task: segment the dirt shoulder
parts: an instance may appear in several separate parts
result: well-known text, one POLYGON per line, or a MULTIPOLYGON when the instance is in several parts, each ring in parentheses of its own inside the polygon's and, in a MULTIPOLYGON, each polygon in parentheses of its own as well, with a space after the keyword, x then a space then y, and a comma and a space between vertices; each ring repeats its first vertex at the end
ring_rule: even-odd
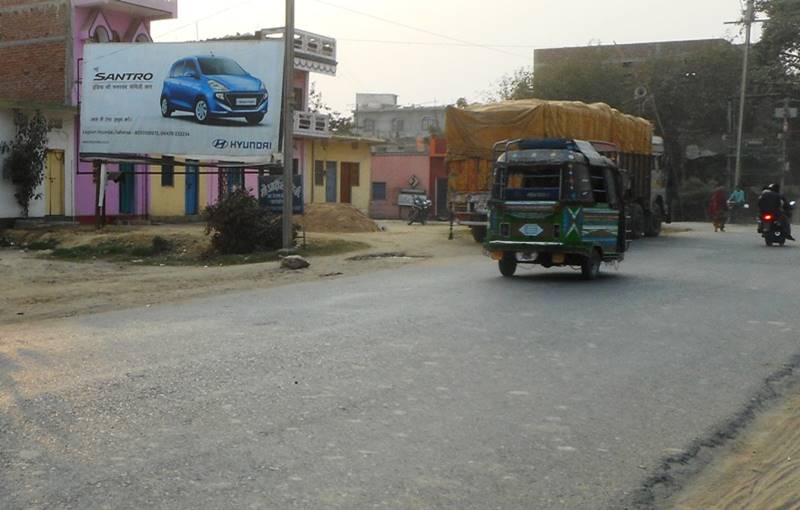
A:
POLYGON ((800 508, 800 394, 788 399, 772 410, 759 416, 744 436, 733 444, 727 453, 711 463, 686 489, 676 496, 670 508, 677 510, 694 510, 698 509, 743 510, 793 509, 800 508))
MULTIPOLYGON (((448 241, 448 225, 436 224, 408 226, 401 222, 384 222, 387 231, 379 232, 331 234, 307 233, 308 243, 333 244, 338 241, 364 242, 367 248, 336 255, 310 257, 311 268, 299 271, 282 270, 276 261, 234 265, 148 265, 134 259, 114 261, 90 260, 75 262, 54 259, 46 253, 14 248, 0 249, 0 325, 72 316, 88 313, 173 302, 194 297, 263 288, 306 281, 357 275, 372 271, 395 268, 433 258, 453 257, 480 253, 480 246, 473 241, 468 230, 456 227, 454 240, 448 241), (368 258, 352 261, 353 256, 401 252, 409 257, 368 258)), ((41 232, 30 235, 38 239, 56 238, 61 246, 76 246, 90 242, 103 242, 111 236, 150 239, 157 235, 178 243, 189 253, 203 243, 203 225, 163 225, 165 226, 117 227, 101 232, 90 229, 56 229, 43 236, 41 232)))

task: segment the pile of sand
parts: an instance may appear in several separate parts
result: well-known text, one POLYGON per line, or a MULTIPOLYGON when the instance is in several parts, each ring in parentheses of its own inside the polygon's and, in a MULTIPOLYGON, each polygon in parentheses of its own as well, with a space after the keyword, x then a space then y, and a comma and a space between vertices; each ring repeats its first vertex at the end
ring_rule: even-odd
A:
POLYGON ((304 216, 295 216, 295 222, 302 225, 305 230, 311 232, 332 232, 347 233, 374 232, 380 230, 376 223, 350 204, 332 203, 324 204, 306 204, 304 216))

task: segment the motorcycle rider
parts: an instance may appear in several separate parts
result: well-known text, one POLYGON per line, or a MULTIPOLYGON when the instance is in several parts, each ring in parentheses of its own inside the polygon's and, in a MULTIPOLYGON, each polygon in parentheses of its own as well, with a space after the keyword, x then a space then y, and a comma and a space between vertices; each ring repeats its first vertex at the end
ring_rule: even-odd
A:
POLYGON ((784 234, 787 239, 794 241, 795 239, 791 234, 791 227, 788 215, 786 213, 789 203, 785 196, 781 194, 779 184, 773 183, 764 188, 759 198, 758 203, 759 211, 762 216, 767 213, 772 214, 775 219, 781 222, 784 227, 784 234))

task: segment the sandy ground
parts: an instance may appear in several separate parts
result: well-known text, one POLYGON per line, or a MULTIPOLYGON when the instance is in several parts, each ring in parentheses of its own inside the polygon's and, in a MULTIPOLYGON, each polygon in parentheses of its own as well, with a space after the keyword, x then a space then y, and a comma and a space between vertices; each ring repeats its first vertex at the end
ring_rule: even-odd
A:
POLYGON ((681 494, 676 498, 673 506, 675 510, 717 509, 724 510, 743 510, 800 509, 800 396, 795 396, 772 410, 760 416, 750 428, 747 434, 732 445, 729 452, 710 464, 696 480, 681 494))
MULTIPOLYGON (((409 226, 401 222, 381 222, 387 229, 383 232, 328 234, 308 233, 308 239, 342 239, 366 242, 370 249, 339 255, 310 258, 311 268, 295 272, 281 269, 277 262, 270 262, 230 266, 155 266, 94 260, 77 262, 54 260, 37 252, 14 249, 0 249, 0 324, 10 324, 140 306, 150 306, 200 296, 260 288, 325 278, 335 278, 383 269, 388 269, 427 260, 480 253, 480 245, 474 243, 468 230, 456 227, 454 240, 448 240, 448 227, 445 223, 409 226), (406 254, 409 258, 381 258, 361 260, 347 260, 354 256, 391 252, 406 254)), ((147 238, 158 235, 171 239, 182 237, 185 244, 197 238, 204 228, 200 225, 165 225, 161 226, 129 227, 131 236, 147 238)), ((88 230, 71 242, 62 242, 61 246, 68 246, 107 236, 119 236, 126 227, 116 227, 103 233, 88 230)))

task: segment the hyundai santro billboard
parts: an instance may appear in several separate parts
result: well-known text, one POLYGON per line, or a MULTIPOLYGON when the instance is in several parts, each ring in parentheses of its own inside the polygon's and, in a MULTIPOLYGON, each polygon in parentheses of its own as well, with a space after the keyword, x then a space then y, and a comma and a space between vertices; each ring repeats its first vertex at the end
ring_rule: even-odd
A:
POLYGON ((223 41, 202 43, 90 44, 85 47, 81 104, 81 152, 99 154, 170 154, 219 157, 267 157, 271 152, 279 151, 278 140, 282 91, 283 45, 281 41, 223 41))

